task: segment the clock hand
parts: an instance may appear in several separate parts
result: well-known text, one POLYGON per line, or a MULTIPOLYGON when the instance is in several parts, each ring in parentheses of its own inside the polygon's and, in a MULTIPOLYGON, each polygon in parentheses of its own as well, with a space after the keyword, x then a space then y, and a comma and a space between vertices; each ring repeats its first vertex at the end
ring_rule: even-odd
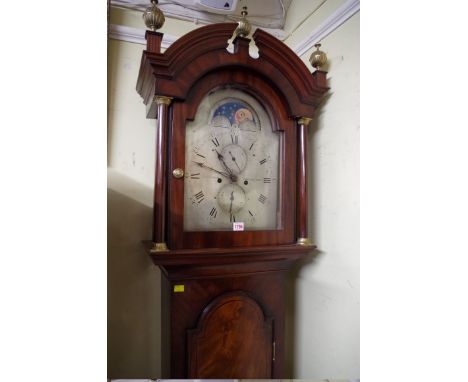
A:
POLYGON ((231 175, 227 173, 219 171, 215 169, 205 165, 201 162, 192 161, 194 162, 194 163, 203 168, 206 168, 215 172, 223 176, 232 180, 231 177, 231 175))
POLYGON ((229 154, 231 155, 232 161, 234 161, 234 162, 238 168, 240 173, 241 171, 241 170, 238 164, 237 163, 235 158, 229 150, 229 154))
POLYGON ((229 174, 229 177, 232 182, 236 182, 237 181, 237 177, 233 174, 231 170, 226 164, 224 160, 224 158, 222 154, 220 154, 215 148, 215 150, 217 154, 218 158, 222 164, 229 174))
POLYGON ((231 215, 232 213, 232 206, 234 199, 234 194, 233 196, 234 191, 231 192, 230 201, 231 201, 230 204, 230 209, 229 211, 231 215))
POLYGON ((215 150, 217 154, 217 156, 220 161, 228 172, 228 173, 232 175, 232 171, 230 169, 226 164, 224 160, 224 156, 221 154, 216 150, 215 150))

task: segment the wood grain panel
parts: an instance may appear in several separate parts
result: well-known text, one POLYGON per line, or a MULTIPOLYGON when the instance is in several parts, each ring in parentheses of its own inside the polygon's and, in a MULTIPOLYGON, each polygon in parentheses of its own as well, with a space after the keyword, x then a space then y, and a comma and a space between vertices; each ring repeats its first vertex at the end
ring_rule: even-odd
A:
POLYGON ((197 328, 188 332, 188 378, 203 378, 207 379, 220 378, 271 378, 273 338, 272 319, 264 316, 263 311, 259 304, 243 292, 232 292, 220 296, 206 307, 201 317, 197 328))

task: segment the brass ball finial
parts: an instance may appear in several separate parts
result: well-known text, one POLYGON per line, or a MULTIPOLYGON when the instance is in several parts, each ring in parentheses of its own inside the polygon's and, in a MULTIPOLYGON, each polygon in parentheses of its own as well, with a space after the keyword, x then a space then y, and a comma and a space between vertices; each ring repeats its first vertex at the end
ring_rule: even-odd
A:
POLYGON ((313 52, 312 52, 311 56, 309 60, 312 66, 318 70, 325 65, 327 61, 327 57, 325 53, 319 50, 320 46, 322 45, 318 43, 313 46, 315 46, 317 50, 313 52))
POLYGON ((238 23, 238 27, 237 27, 235 32, 236 36, 245 37, 247 37, 251 31, 251 25, 249 21, 247 20, 246 16, 248 15, 247 8, 245 5, 241 13, 242 17, 240 21, 238 23))
POLYGON ((164 15, 161 10, 157 6, 159 0, 151 0, 152 6, 148 7, 143 14, 143 18, 146 26, 149 30, 155 31, 160 28, 164 25, 165 19, 164 15))

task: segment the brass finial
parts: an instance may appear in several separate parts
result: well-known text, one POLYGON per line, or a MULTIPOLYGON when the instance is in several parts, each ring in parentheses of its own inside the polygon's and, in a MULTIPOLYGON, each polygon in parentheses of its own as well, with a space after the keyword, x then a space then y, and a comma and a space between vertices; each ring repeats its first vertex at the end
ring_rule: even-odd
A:
POLYGON ((151 0, 152 6, 148 7, 143 14, 143 18, 146 26, 149 30, 155 31, 160 28, 164 25, 165 19, 163 12, 157 7, 158 0, 151 0))
POLYGON ((246 16, 248 15, 247 8, 245 5, 242 9, 243 9, 241 13, 242 17, 240 21, 238 23, 238 27, 237 27, 235 32, 236 36, 243 37, 247 37, 249 34, 251 30, 251 25, 249 21, 247 20, 246 16))
POLYGON ((327 61, 327 57, 325 53, 319 50, 320 46, 322 45, 318 43, 314 45, 317 49, 316 51, 312 52, 311 56, 309 60, 312 66, 318 70, 322 67, 324 66, 327 61))

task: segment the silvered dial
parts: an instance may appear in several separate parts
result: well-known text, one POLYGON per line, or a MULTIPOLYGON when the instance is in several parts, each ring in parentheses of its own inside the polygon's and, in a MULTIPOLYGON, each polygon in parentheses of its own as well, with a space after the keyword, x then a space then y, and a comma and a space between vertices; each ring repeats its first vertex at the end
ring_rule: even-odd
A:
POLYGON ((259 102, 247 94, 237 90, 227 89, 214 92, 206 96, 201 102, 194 121, 188 123, 186 129, 185 171, 184 188, 184 231, 207 231, 232 230, 232 222, 244 222, 245 230, 261 230, 276 229, 278 224, 278 208, 279 186, 278 178, 279 164, 279 134, 272 131, 269 117, 259 102))

